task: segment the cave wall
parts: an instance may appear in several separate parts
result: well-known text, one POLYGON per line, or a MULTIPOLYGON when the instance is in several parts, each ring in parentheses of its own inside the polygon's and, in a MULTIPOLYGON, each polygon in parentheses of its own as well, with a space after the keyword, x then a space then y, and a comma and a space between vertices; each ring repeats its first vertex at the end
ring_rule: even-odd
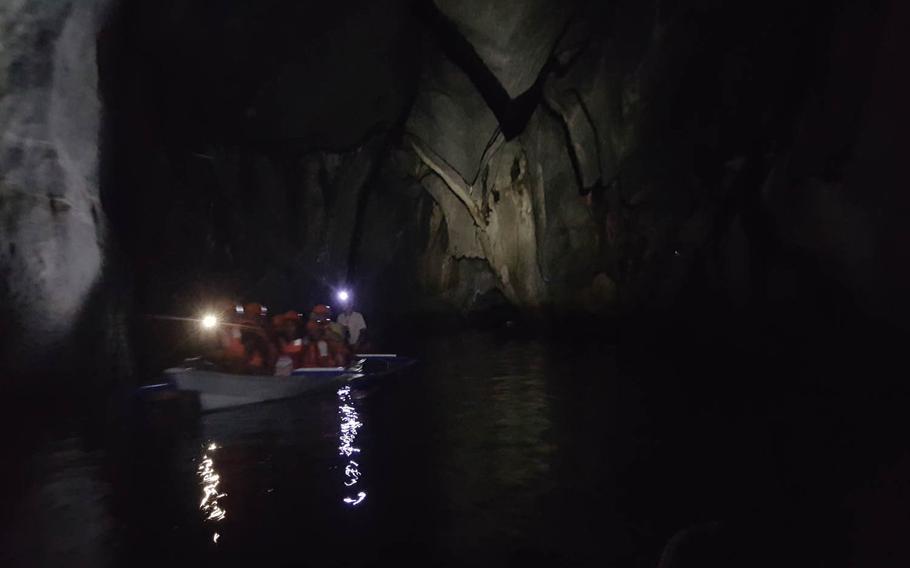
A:
POLYGON ((119 138, 139 145, 124 156, 109 152, 122 184, 137 186, 132 196, 112 190, 108 205, 132 226, 120 231, 144 272, 173 280, 154 308, 166 310, 214 292, 252 297, 280 306, 309 303, 336 282, 356 283, 366 304, 469 311, 497 300, 524 308, 613 313, 703 301, 739 308, 805 296, 801 291, 827 282, 852 286, 870 269, 869 251, 877 247, 869 225, 841 201, 829 207, 817 201, 832 193, 814 181, 790 180, 789 166, 819 143, 802 132, 809 125, 842 120, 864 104, 866 93, 853 89, 850 111, 809 110, 836 81, 863 83, 865 77, 832 42, 853 35, 863 46, 862 57, 874 61, 878 25, 892 8, 886 4, 867 8, 857 20, 840 3, 812 2, 793 8, 781 1, 759 6, 729 6, 721 2, 603 2, 395 3, 386 12, 301 6, 300 18, 313 9, 337 35, 271 28, 265 11, 232 5, 216 13, 173 0, 166 11, 137 1, 122 28, 128 50, 111 74, 121 78, 108 105, 122 129, 119 138), (146 210, 173 226, 162 233, 158 219, 131 229, 146 210), (846 249, 829 241, 839 238, 852 247, 850 267, 837 268, 846 249), (841 210, 837 219, 810 216, 818 207, 841 210), (146 66, 136 65, 150 47, 164 50, 146 66), (368 73, 354 42, 370 44, 368 73), (193 36, 192 29, 214 17, 213 30, 193 36), (173 32, 176 47, 161 46, 159 36, 173 32), (256 70, 256 54, 275 60, 256 70), (348 98, 329 105, 332 92, 348 98), (244 17, 255 25, 238 27, 244 17))
POLYGON ((117 334, 118 317, 111 302, 103 298, 108 268, 105 216, 100 203, 98 161, 101 106, 98 95, 95 39, 106 12, 106 1, 54 2, 18 0, 0 4, 0 237, 0 369, 4 369, 3 385, 44 372, 58 371, 72 377, 78 352, 85 350, 112 357, 123 339, 117 334))
MULTIPOLYGON (((521 306, 608 312, 703 302, 734 308, 811 304, 820 296, 838 304, 858 295, 870 302, 893 306, 902 296, 881 267, 883 250, 900 251, 898 231, 875 226, 888 195, 900 193, 893 180, 878 172, 893 171, 893 134, 882 117, 903 115, 893 93, 902 92, 894 68, 898 41, 883 21, 907 21, 898 3, 766 3, 750 6, 710 2, 616 2, 502 2, 491 6, 437 1, 423 18, 429 52, 402 146, 423 163, 413 173, 436 203, 429 233, 446 232, 447 238, 433 237, 425 249, 447 268, 465 260, 488 267, 475 271, 478 289, 492 282, 508 301, 521 306), (512 177, 488 176, 515 157, 512 177), (527 195, 520 205, 502 195, 527 195), (875 179, 876 190, 861 189, 868 179, 875 179), (874 291, 890 288, 886 301, 874 291), (890 101, 879 108, 871 100, 890 101)), ((428 291, 470 311, 451 269, 433 271, 428 291)))
POLYGON ((470 311, 501 303, 532 310, 616 313, 691 303, 738 309, 856 304, 893 322, 907 314, 903 176, 897 149, 907 119, 899 70, 906 10, 899 2, 775 2, 733 6, 717 1, 514 2, 304 2, 273 11, 277 3, 205 5, 184 0, 102 2, 15 0, 0 5, 0 311, 0 353, 4 369, 35 367, 49 349, 64 355, 51 359, 62 367, 78 353, 105 353, 94 360, 130 360, 123 338, 155 314, 191 315, 216 299, 259 299, 278 309, 307 307, 343 283, 354 285, 364 309, 470 311))

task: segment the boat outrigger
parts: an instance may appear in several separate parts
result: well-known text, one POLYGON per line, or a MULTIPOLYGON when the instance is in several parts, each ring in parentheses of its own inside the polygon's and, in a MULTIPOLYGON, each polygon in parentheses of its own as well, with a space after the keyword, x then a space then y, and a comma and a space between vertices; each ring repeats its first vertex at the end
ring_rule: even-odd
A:
POLYGON ((186 366, 167 369, 164 373, 168 388, 197 393, 201 411, 210 411, 269 401, 289 398, 334 388, 350 382, 363 382, 398 372, 414 363, 413 359, 392 354, 357 354, 349 367, 296 368, 290 376, 244 375, 227 373, 204 367, 205 363, 198 359, 189 361, 186 366))

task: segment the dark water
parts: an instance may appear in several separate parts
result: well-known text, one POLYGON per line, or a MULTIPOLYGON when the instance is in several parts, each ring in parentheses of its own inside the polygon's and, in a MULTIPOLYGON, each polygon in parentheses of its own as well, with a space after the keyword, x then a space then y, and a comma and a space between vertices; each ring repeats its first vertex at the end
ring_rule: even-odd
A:
POLYGON ((362 388, 216 413, 185 421, 161 412, 110 434, 103 443, 89 443, 78 430, 58 429, 18 446, 5 464, 2 565, 208 565, 241 564, 333 566, 441 565, 448 566, 657 566, 663 547, 676 532, 691 527, 724 527, 731 542, 759 565, 847 565, 881 520, 881 503, 895 503, 891 493, 876 494, 876 479, 899 479, 907 468, 899 450, 881 464, 872 463, 864 430, 844 410, 843 396, 810 379, 785 397, 768 394, 768 365, 720 360, 708 367, 697 364, 698 354, 668 351, 628 350, 602 342, 568 344, 467 332, 419 347, 420 366, 406 375, 362 388))

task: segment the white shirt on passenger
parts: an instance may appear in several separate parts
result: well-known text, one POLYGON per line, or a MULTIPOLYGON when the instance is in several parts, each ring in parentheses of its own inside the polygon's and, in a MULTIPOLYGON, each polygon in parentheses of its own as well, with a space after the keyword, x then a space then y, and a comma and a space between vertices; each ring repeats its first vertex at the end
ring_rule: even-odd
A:
POLYGON ((350 313, 342 312, 337 318, 337 322, 347 328, 349 337, 348 342, 353 345, 358 342, 361 332, 367 327, 362 314, 356 311, 351 311, 350 313))

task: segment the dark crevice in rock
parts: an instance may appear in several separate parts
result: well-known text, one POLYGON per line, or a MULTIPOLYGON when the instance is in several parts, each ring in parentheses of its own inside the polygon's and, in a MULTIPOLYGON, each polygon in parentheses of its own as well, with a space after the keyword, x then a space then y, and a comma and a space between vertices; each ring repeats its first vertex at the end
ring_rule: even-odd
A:
POLYGON ((353 223, 352 234, 346 262, 346 270, 345 283, 354 282, 357 278, 357 268, 358 252, 361 248, 365 230, 367 209, 370 198, 374 191, 374 187, 378 181, 378 175, 381 167, 376 160, 372 163, 369 171, 359 191, 356 202, 356 210, 353 223))
POLYGON ((543 99, 542 107, 559 123, 564 133, 565 147, 569 155, 575 180, 577 190, 580 195, 584 192, 584 186, 582 172, 580 162, 574 147, 569 126, 560 114, 550 103, 543 99))
MULTIPOLYGON (((580 92, 576 89, 572 88, 567 91, 574 95, 587 120, 594 135, 595 153, 599 176, 594 185, 608 185, 610 182, 604 183, 603 168, 603 153, 600 133, 599 133, 596 122, 588 106, 585 102, 580 92)), ((584 192, 590 190, 590 188, 582 188, 584 192)))
MULTIPOLYGON (((513 139, 524 131, 531 117, 543 98, 543 85, 550 70, 556 62, 553 54, 559 42, 558 37, 550 56, 530 89, 513 99, 486 65, 473 47, 459 32, 456 27, 431 1, 417 3, 418 14, 430 29, 435 32, 435 38, 442 51, 467 74, 497 119, 503 134, 507 140, 513 139)), ((559 36, 560 38, 569 27, 568 21, 559 36)))

